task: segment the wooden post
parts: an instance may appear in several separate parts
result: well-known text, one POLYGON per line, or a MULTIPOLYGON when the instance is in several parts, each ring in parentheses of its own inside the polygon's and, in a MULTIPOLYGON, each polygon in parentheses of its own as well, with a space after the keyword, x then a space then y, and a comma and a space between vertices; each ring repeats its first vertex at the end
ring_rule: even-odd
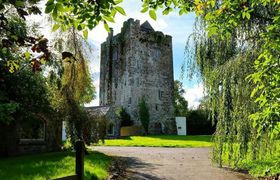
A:
POLYGON ((85 152, 84 147, 84 142, 80 140, 79 140, 77 141, 76 142, 76 173, 78 177, 78 180, 84 180, 84 150, 85 152))

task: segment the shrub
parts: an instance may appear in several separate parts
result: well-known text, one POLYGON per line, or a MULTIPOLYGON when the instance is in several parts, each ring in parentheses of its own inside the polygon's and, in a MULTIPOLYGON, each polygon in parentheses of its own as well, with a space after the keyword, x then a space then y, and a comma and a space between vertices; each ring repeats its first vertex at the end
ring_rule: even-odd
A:
POLYGON ((131 126, 133 125, 133 121, 132 121, 130 116, 125 110, 122 106, 121 108, 117 108, 115 113, 116 113, 117 116, 121 123, 120 124, 121 127, 127 126, 131 126))
POLYGON ((149 126, 150 117, 149 116, 149 110, 147 105, 144 99, 142 97, 142 99, 139 104, 139 117, 142 125, 145 131, 145 134, 148 134, 149 126))

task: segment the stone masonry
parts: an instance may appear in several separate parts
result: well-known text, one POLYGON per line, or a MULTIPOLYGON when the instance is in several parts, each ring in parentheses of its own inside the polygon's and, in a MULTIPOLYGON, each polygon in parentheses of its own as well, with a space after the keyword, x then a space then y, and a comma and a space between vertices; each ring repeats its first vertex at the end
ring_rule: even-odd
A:
POLYGON ((140 20, 128 19, 123 25, 121 32, 114 36, 112 28, 106 40, 101 46, 100 84, 100 106, 108 105, 115 107, 123 106, 130 115, 135 125, 141 125, 138 115, 139 108, 138 104, 143 97, 149 107, 150 119, 149 133, 154 134, 170 134, 176 132, 174 114, 174 98, 173 91, 174 87, 173 70, 172 45, 172 37, 161 32, 155 31, 147 21, 140 25, 140 20))

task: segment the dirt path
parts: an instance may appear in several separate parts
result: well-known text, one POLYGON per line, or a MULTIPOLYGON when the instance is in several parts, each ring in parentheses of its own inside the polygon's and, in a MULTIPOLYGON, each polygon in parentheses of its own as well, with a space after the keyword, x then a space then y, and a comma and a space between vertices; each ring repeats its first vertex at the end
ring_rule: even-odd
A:
POLYGON ((95 150, 111 155, 115 156, 119 156, 127 162, 127 179, 154 180, 164 179, 169 180, 225 180, 250 179, 250 177, 246 175, 211 166, 211 161, 209 157, 209 153, 211 149, 207 148, 164 148, 142 147, 94 147, 94 151, 95 150))

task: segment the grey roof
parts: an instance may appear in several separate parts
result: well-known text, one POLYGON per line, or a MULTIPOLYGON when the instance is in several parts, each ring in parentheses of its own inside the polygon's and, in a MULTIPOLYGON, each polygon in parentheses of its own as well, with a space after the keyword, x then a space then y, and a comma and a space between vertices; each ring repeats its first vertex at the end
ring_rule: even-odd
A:
POLYGON ((142 31, 149 32, 154 32, 154 29, 153 28, 148 21, 146 21, 140 26, 140 30, 142 31))
POLYGON ((110 108, 110 106, 94 106, 92 107, 86 107, 86 109, 90 114, 95 115, 101 116, 106 115, 110 108))

